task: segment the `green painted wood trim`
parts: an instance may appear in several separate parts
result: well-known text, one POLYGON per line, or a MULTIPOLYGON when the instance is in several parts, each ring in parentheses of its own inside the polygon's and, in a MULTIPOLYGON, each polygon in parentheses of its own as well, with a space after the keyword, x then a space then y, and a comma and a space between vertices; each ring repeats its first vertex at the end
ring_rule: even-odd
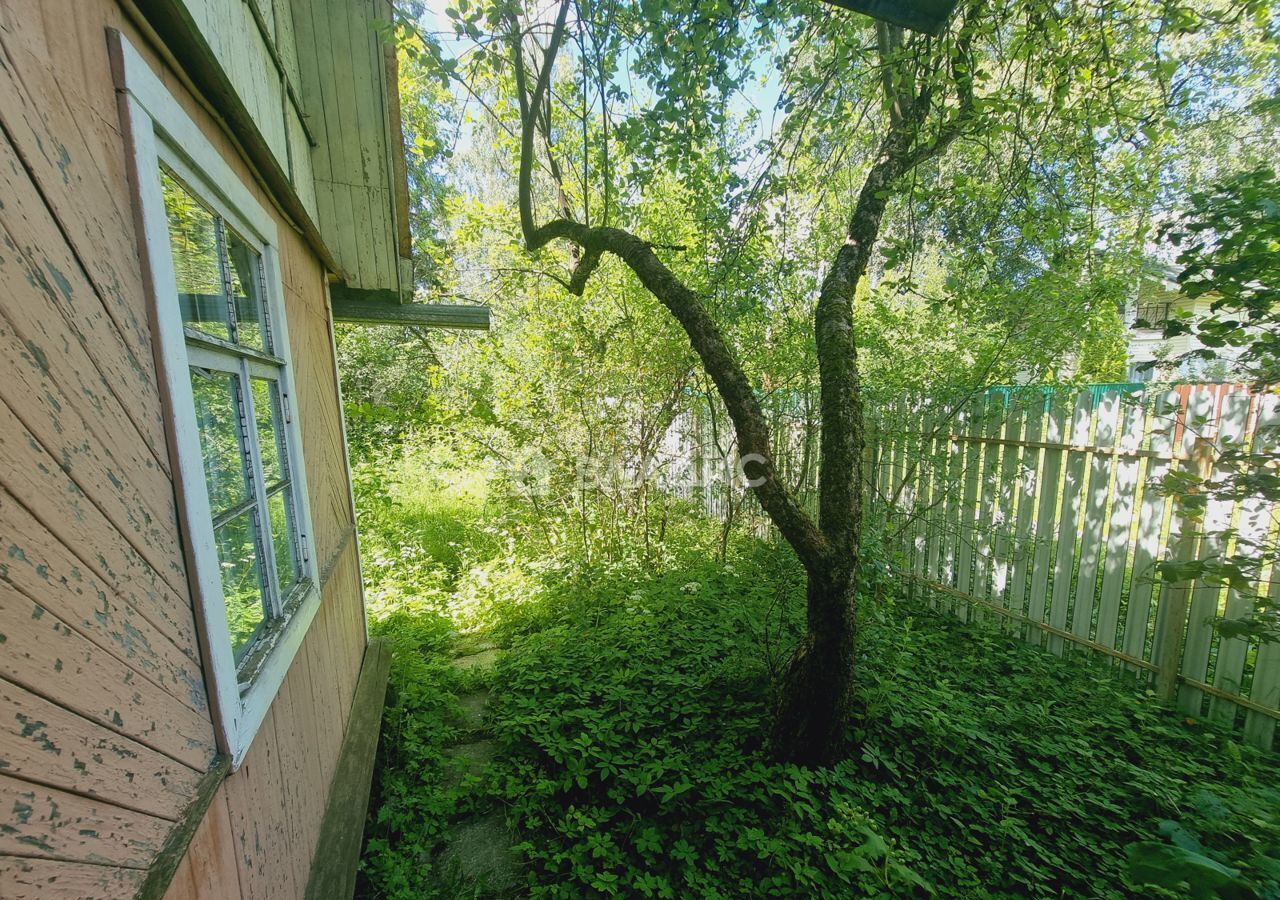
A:
MULTIPOLYGON (((483 305, 466 305, 399 303, 389 299, 357 299, 339 294, 335 288, 331 288, 331 297, 334 320, 359 324, 413 325, 437 328, 488 330, 490 323, 490 307, 483 305)), ((347 290, 346 294, 365 293, 347 290)))
POLYGON ((229 759, 218 753, 210 767, 198 784, 196 794, 186 808, 148 869, 146 877, 135 895, 136 900, 160 900, 168 890, 173 877, 182 861, 193 838, 216 794, 229 772, 229 759))
POLYGON ((943 31, 958 0, 827 0, 829 3, 910 29, 936 35, 943 31))
POLYGON ((375 639, 367 645, 351 708, 351 713, 328 796, 319 839, 312 862, 305 895, 306 900, 348 900, 354 895, 356 871, 361 848, 391 656, 389 648, 382 639, 375 639))
POLYGON ((336 308, 340 304, 344 306, 355 306, 365 304, 394 305, 407 305, 411 300, 411 291, 401 292, 395 289, 385 288, 355 288, 343 283, 335 283, 330 285, 330 298, 336 308))
POLYGON ((126 0, 122 5, 127 14, 134 11, 173 60, 180 72, 198 92, 237 146, 274 202, 300 233, 328 270, 340 276, 344 274, 281 165, 185 5, 177 0, 126 0))
POLYGON ((247 6, 258 30, 259 35, 272 61, 286 92, 287 97, 297 115, 298 120, 310 147, 317 147, 318 143, 307 122, 308 117, 298 97, 271 32, 259 6, 256 2, 247 2, 247 6))

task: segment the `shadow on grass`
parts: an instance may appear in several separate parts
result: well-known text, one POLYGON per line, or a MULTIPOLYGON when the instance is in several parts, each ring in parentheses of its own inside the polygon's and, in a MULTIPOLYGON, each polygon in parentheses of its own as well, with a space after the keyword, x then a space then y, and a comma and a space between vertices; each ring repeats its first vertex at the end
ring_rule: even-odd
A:
POLYGON ((789 551, 756 541, 738 540, 723 564, 694 541, 661 566, 630 561, 584 566, 570 558, 515 552, 498 537, 480 554, 467 544, 454 575, 380 609, 374 628, 392 639, 396 655, 364 860, 363 896, 408 898, 484 895, 484 888, 446 871, 439 862, 453 822, 476 812, 500 810, 518 834, 523 895, 699 897, 818 896, 1079 897, 1180 896, 1127 882, 1126 849, 1140 841, 1195 843, 1207 858, 1241 870, 1255 896, 1273 896, 1280 837, 1275 763, 1205 723, 1162 710, 1105 664, 1050 656, 1009 637, 892 599, 879 607, 864 599, 859 664, 859 718, 850 727, 850 756, 835 767, 811 771, 772 763, 762 748, 775 673, 799 631, 803 577, 789 551), (459 642, 482 639, 507 647, 487 683, 494 758, 483 774, 450 780, 446 747, 457 738, 456 697, 470 686, 446 661, 459 642))

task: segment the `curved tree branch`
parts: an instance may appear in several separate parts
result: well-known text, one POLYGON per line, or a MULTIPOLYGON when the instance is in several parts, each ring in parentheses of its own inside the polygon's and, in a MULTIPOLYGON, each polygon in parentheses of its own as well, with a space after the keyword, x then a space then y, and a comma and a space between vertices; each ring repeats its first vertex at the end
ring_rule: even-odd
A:
POLYGON ((568 0, 562 0, 545 55, 532 94, 528 94, 523 52, 523 34, 513 17, 511 41, 516 88, 521 114, 521 147, 518 180, 518 198, 521 227, 527 243, 530 234, 536 230, 532 204, 532 162, 534 158, 534 140, 537 120, 541 103, 548 93, 556 56, 563 39, 569 6, 568 0))
POLYGON ((518 178, 518 198, 521 227, 527 250, 536 251, 556 240, 566 240, 582 250, 568 286, 579 295, 605 252, 618 257, 679 322, 720 394, 735 428, 745 474, 764 509, 805 566, 811 570, 827 564, 832 547, 786 487, 775 466, 768 424, 749 380, 719 328, 698 297, 655 254, 654 245, 620 228, 587 226, 565 217, 537 226, 533 213, 532 176, 535 131, 541 104, 547 96, 556 53, 564 35, 569 0, 562 1, 545 57, 532 93, 528 93, 520 29, 512 24, 512 55, 522 120, 521 149, 518 178))

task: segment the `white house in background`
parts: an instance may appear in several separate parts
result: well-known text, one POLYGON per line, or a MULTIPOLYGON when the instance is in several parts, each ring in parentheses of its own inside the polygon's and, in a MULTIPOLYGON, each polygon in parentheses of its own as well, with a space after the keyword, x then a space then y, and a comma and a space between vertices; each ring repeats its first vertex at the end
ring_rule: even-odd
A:
POLYGON ((1176 278, 1178 271, 1175 267, 1158 261, 1150 260, 1124 310, 1124 322, 1129 328, 1127 377, 1129 381, 1177 381, 1181 380, 1230 381, 1236 378, 1234 362, 1239 351, 1231 347, 1218 348, 1219 360, 1179 360, 1184 354, 1203 346, 1194 335, 1185 334, 1166 339, 1163 335, 1163 322, 1186 313, 1196 320, 1208 314, 1216 293, 1193 299, 1181 293, 1176 278), (1142 364, 1157 360, 1156 367, 1143 369, 1142 364))

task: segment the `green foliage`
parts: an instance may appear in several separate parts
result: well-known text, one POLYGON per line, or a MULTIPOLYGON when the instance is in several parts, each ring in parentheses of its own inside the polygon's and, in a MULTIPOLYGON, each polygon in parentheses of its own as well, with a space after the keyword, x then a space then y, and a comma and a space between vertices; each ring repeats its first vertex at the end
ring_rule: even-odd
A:
MULTIPOLYGON (((452 819, 483 802, 502 802, 520 833, 531 894, 558 896, 1149 896, 1160 891, 1274 890, 1274 767, 1206 726, 1165 713, 1107 668, 1053 657, 896 600, 863 630, 853 755, 833 768, 809 771, 772 764, 760 746, 778 672, 798 634, 803 581, 787 552, 720 533, 666 493, 616 480, 585 488, 579 459, 648 463, 674 418, 711 393, 679 329, 616 260, 605 260, 580 298, 563 289, 575 259, 560 245, 530 256, 517 235, 511 176, 515 98, 505 43, 513 25, 544 36, 547 11, 525 4, 456 0, 440 22, 458 38, 447 50, 409 14, 398 22, 411 166, 419 285, 430 294, 492 303, 494 332, 465 338, 395 329, 347 331, 340 346, 360 498, 364 565, 375 631, 396 638, 395 668, 365 864, 367 894, 410 898, 463 890, 437 862, 452 819), (449 645, 479 631, 509 646, 494 684, 499 767, 485 784, 446 788, 444 748, 455 734, 457 677, 439 662, 449 645), (544 469, 548 491, 530 491, 527 470, 544 469), (456 123, 463 138, 451 159, 443 132, 456 123)), ((941 405, 1014 377, 1115 379, 1124 360, 1117 310, 1148 241, 1151 220, 1212 172, 1232 172, 1275 128, 1248 92, 1274 84, 1273 17, 1263 2, 962 3, 955 29, 898 59, 935 102, 934 129, 973 87, 976 112, 950 153, 897 183, 855 322, 868 401, 926 388, 941 405)), ((888 116, 873 29, 865 18, 808 4, 578 3, 552 82, 555 101, 540 127, 533 190, 536 213, 624 227, 646 239, 715 316, 770 410, 814 409, 813 301, 888 116), (777 109, 754 108, 761 74, 777 109)), ((1236 332, 1220 326, 1208 336, 1229 345, 1236 332)))
MULTIPOLYGON (((1085 4, 1031 0, 1014 4, 962 4, 946 36, 911 44, 902 63, 937 105, 929 129, 955 107, 961 83, 975 88, 977 106, 963 140, 896 186, 856 322, 868 399, 925 389, 945 402, 982 386, 1029 379, 1114 380, 1123 373, 1123 334, 1116 313, 1146 247, 1155 209, 1179 208, 1185 190, 1256 155, 1275 118, 1247 101, 1274 73, 1265 4, 1147 0, 1085 4)), ((882 71, 869 18, 806 3, 693 3, 684 0, 577 4, 553 76, 555 101, 540 132, 532 193, 539 218, 567 213, 586 225, 619 225, 654 243, 663 259, 712 311, 763 396, 782 388, 817 395, 811 314, 820 279, 847 232, 849 209, 883 134, 882 71)), ((418 287, 434 299, 492 304, 494 331, 479 337, 366 330, 340 338, 353 443, 372 446, 400 440, 410 431, 446 426, 482 450, 487 461, 518 465, 533 447, 547 459, 561 488, 573 480, 582 450, 631 462, 646 458, 664 424, 707 392, 681 330, 616 260, 606 260, 580 298, 563 289, 575 260, 561 245, 525 253, 513 198, 515 96, 507 41, 513 24, 545 37, 549 10, 490 0, 462 0, 429 17, 418 2, 403 4, 396 21, 409 158, 418 287)), ((645 528, 646 494, 613 497, 621 526, 645 528)), ((590 528, 590 509, 581 505, 545 513, 590 528)))
POLYGON ((1118 383, 1127 379, 1128 357, 1127 331, 1120 314, 1120 298, 1123 294, 1114 288, 1102 301, 1093 304, 1094 310, 1084 337, 1081 341, 1076 375, 1079 380, 1088 383, 1118 383))
POLYGON ((451 622, 428 605, 406 602, 393 612, 371 619, 370 633, 388 639, 393 653, 379 750, 377 775, 372 794, 358 894, 362 896, 414 898, 452 898, 460 896, 457 878, 429 864, 447 836, 450 818, 469 810, 469 799, 459 784, 449 788, 443 784, 451 766, 444 749, 457 737, 460 712, 456 695, 462 686, 457 673, 448 666, 445 651, 452 639, 451 622))
MULTIPOLYGON (((1248 99, 1275 77, 1266 4, 1108 0, 1100 5, 1029 0, 1013 4, 962 3, 948 32, 938 40, 915 39, 895 62, 934 100, 929 130, 955 110, 964 84, 975 89, 975 114, 949 152, 897 184, 855 312, 867 407, 908 390, 927 391, 942 416, 976 389, 1015 381, 1114 380, 1123 375, 1125 343, 1116 308, 1131 286, 1157 211, 1180 207, 1186 190, 1252 159, 1274 129, 1274 115, 1248 99)), ((472 336, 387 328, 342 329, 338 335, 350 437, 357 454, 445 432, 483 466, 547 467, 550 500, 531 512, 550 542, 577 540, 611 558, 627 554, 627 534, 642 531, 649 554, 675 512, 646 488, 609 487, 604 505, 576 490, 583 456, 637 468, 653 458, 668 424, 714 394, 679 327, 617 259, 607 258, 579 297, 564 289, 575 258, 560 244, 525 253, 514 202, 515 96, 508 41, 513 25, 546 37, 549 10, 492 0, 457 0, 436 17, 416 0, 398 6, 395 24, 409 166, 416 283, 423 298, 492 304, 494 331, 472 336)), ((817 409, 817 370, 812 324, 814 299, 884 129, 883 72, 870 19, 808 3, 692 3, 687 0, 649 0, 618 4, 576 3, 552 77, 554 101, 540 130, 532 191, 537 218, 567 214, 586 224, 622 226, 648 241, 711 311, 771 412, 792 396, 817 409)), ((541 63, 529 37, 531 72, 541 63)))
POLYGON ((360 512, 362 562, 366 581, 366 602, 375 617, 404 608, 405 603, 420 604, 430 602, 442 614, 452 602, 451 592, 467 579, 473 561, 501 550, 505 544, 498 522, 487 520, 488 485, 482 472, 459 467, 457 458, 440 447, 430 448, 409 444, 398 452, 355 462, 352 479, 360 512))
POLYGON ((1130 880, 1135 884, 1160 886, 1180 895, 1200 897, 1280 898, 1280 826, 1275 815, 1280 796, 1272 785, 1250 791, 1223 791, 1213 787, 1195 792, 1184 806, 1180 820, 1167 819, 1158 824, 1163 841, 1142 841, 1129 846, 1127 853, 1130 880))
POLYGON ((409 225, 412 243, 413 283, 420 293, 437 294, 443 285, 442 270, 447 270, 448 260, 442 226, 446 220, 443 210, 455 191, 447 177, 446 162, 451 155, 452 132, 456 129, 456 108, 448 89, 448 80, 440 76, 445 63, 438 40, 417 27, 416 22, 423 12, 421 0, 403 0, 393 6, 394 22, 385 25, 397 49, 400 120, 409 193, 409 225))
MULTIPOLYGON (((699 568, 647 582, 639 602, 620 592, 628 585, 595 586, 505 658, 499 727, 511 746, 513 807, 531 836, 526 846, 538 891, 556 897, 595 894, 709 896, 911 894, 922 882, 942 896, 1125 896, 1144 892, 1125 883, 1127 845, 1157 830, 1160 819, 1185 809, 1204 785, 1240 799, 1258 795, 1270 769, 1217 734, 1166 713, 1097 666, 1057 660, 1004 637, 957 625, 932 613, 901 608, 863 633, 862 721, 854 728, 855 757, 829 770, 810 772, 769 765, 755 744, 764 726, 758 618, 770 599, 760 572, 742 564, 745 582, 699 568), (857 856, 869 847, 886 848, 887 865, 857 856), (700 579, 705 588, 692 595, 682 590, 682 578, 700 579)), ((1276 828, 1274 809, 1254 824, 1251 812, 1233 810, 1218 845, 1232 861, 1235 834, 1276 828)))
POLYGON ((1202 192, 1192 193, 1183 219, 1166 229, 1165 236, 1179 252, 1178 263, 1183 267, 1177 278, 1182 292, 1190 298, 1211 297, 1210 314, 1196 321, 1176 319, 1163 324, 1166 338, 1186 333, 1194 334, 1203 348, 1192 352, 1200 359, 1215 359, 1231 350, 1252 381, 1265 385, 1280 382, 1280 182, 1272 169, 1262 168, 1229 178, 1202 192))
POLYGON ((746 538, 735 539, 723 564, 706 552, 716 526, 691 520, 670 536, 667 555, 655 564, 638 551, 613 562, 587 563, 573 543, 554 551, 520 524, 522 513, 475 486, 449 488, 459 476, 439 454, 397 464, 394 477, 361 479, 361 500, 378 538, 363 543, 376 631, 395 641, 392 687, 364 866, 368 896, 403 897, 455 896, 466 888, 437 863, 452 820, 486 803, 500 803, 518 834, 532 896, 964 896, 968 897, 1185 895, 1234 870, 1227 883, 1255 892, 1217 896, 1275 896, 1280 843, 1275 764, 1204 723, 1168 712, 1109 667, 1075 657, 1059 659, 1013 639, 896 599, 881 607, 865 599, 858 706, 850 758, 826 770, 773 765, 761 745, 776 676, 800 630, 804 578, 790 551, 746 538), (492 775, 448 788, 444 748, 456 734, 455 692, 467 686, 442 662, 459 629, 480 629, 507 648, 491 681, 493 729, 501 750, 492 775), (413 548, 407 569, 373 562, 391 547, 413 548))
POLYGON ((840 792, 839 776, 769 763, 759 747, 771 672, 789 635, 777 635, 779 604, 789 606, 802 582, 793 561, 769 547, 740 547, 725 565, 700 561, 651 578, 624 571, 586 571, 557 585, 542 608, 515 624, 513 647, 499 664, 496 733, 508 753, 503 776, 514 818, 525 830, 531 893, 536 896, 687 896, 814 895, 837 889, 871 896, 920 884, 903 854, 883 838, 862 807, 840 792), (774 627, 772 642, 757 642, 774 627))
MULTIPOLYGON (((1161 820, 1185 813, 1199 793, 1209 790, 1244 801, 1266 791, 1273 764, 1201 723, 1163 709, 1104 664, 1088 658, 1060 659, 976 626, 959 626, 935 613, 914 609, 905 626, 884 623, 872 630, 862 651, 869 664, 864 720, 855 730, 873 782, 871 808, 890 824, 888 832, 925 849, 927 864, 921 871, 953 896, 1126 896, 1145 892, 1124 879, 1128 844, 1156 835, 1161 820)), ((1232 828, 1251 831, 1280 825, 1272 812, 1255 824, 1246 812, 1231 815, 1232 828)), ((1239 848, 1225 839, 1214 845, 1239 866, 1239 848)))
POLYGON ((399 461, 389 457, 357 466, 354 483, 361 514, 361 551, 371 634, 385 638, 391 646, 392 660, 358 896, 418 898, 457 898, 466 890, 457 873, 436 863, 452 821, 485 801, 485 794, 474 791, 474 778, 460 777, 445 749, 460 736, 461 711, 457 694, 471 686, 467 676, 448 666, 449 650, 459 638, 449 599, 471 556, 495 545, 479 523, 484 508, 483 483, 451 469, 442 455, 418 453, 399 461))
MULTIPOLYGON (((1201 318, 1179 317, 1164 323, 1165 337, 1193 334, 1201 346, 1183 355, 1182 359, 1228 360, 1260 389, 1280 384, 1280 182, 1271 168, 1262 168, 1232 177, 1190 197, 1186 215, 1165 229, 1165 236, 1179 251, 1179 287, 1188 298, 1211 297, 1210 312, 1201 318)), ((1192 561, 1160 562, 1156 567, 1163 579, 1197 578, 1210 584, 1230 586, 1251 602, 1252 610, 1215 623, 1225 635, 1256 637, 1265 642, 1280 642, 1280 608, 1275 599, 1259 592, 1264 568, 1276 557, 1277 543, 1273 529, 1267 528, 1260 533, 1237 532, 1230 551, 1192 561)), ((1219 445, 1214 475, 1209 480, 1187 472, 1170 472, 1162 487, 1184 515, 1199 524, 1210 500, 1237 501, 1254 498, 1273 503, 1280 502, 1280 444, 1273 428, 1258 427, 1251 447, 1219 445)))
POLYGON ((407 441, 415 434, 447 421, 449 417, 442 395, 445 378, 432 343, 422 330, 387 326, 338 325, 335 329, 335 339, 344 395, 344 415, 348 441, 355 456, 388 451, 407 441))
POLYGON ((1256 896, 1240 878, 1239 871, 1222 865, 1200 853, 1177 845, 1160 844, 1152 842, 1140 842, 1130 845, 1128 851, 1129 876, 1135 883, 1175 890, 1185 891, 1187 896, 1195 898, 1209 898, 1221 896, 1256 896))

